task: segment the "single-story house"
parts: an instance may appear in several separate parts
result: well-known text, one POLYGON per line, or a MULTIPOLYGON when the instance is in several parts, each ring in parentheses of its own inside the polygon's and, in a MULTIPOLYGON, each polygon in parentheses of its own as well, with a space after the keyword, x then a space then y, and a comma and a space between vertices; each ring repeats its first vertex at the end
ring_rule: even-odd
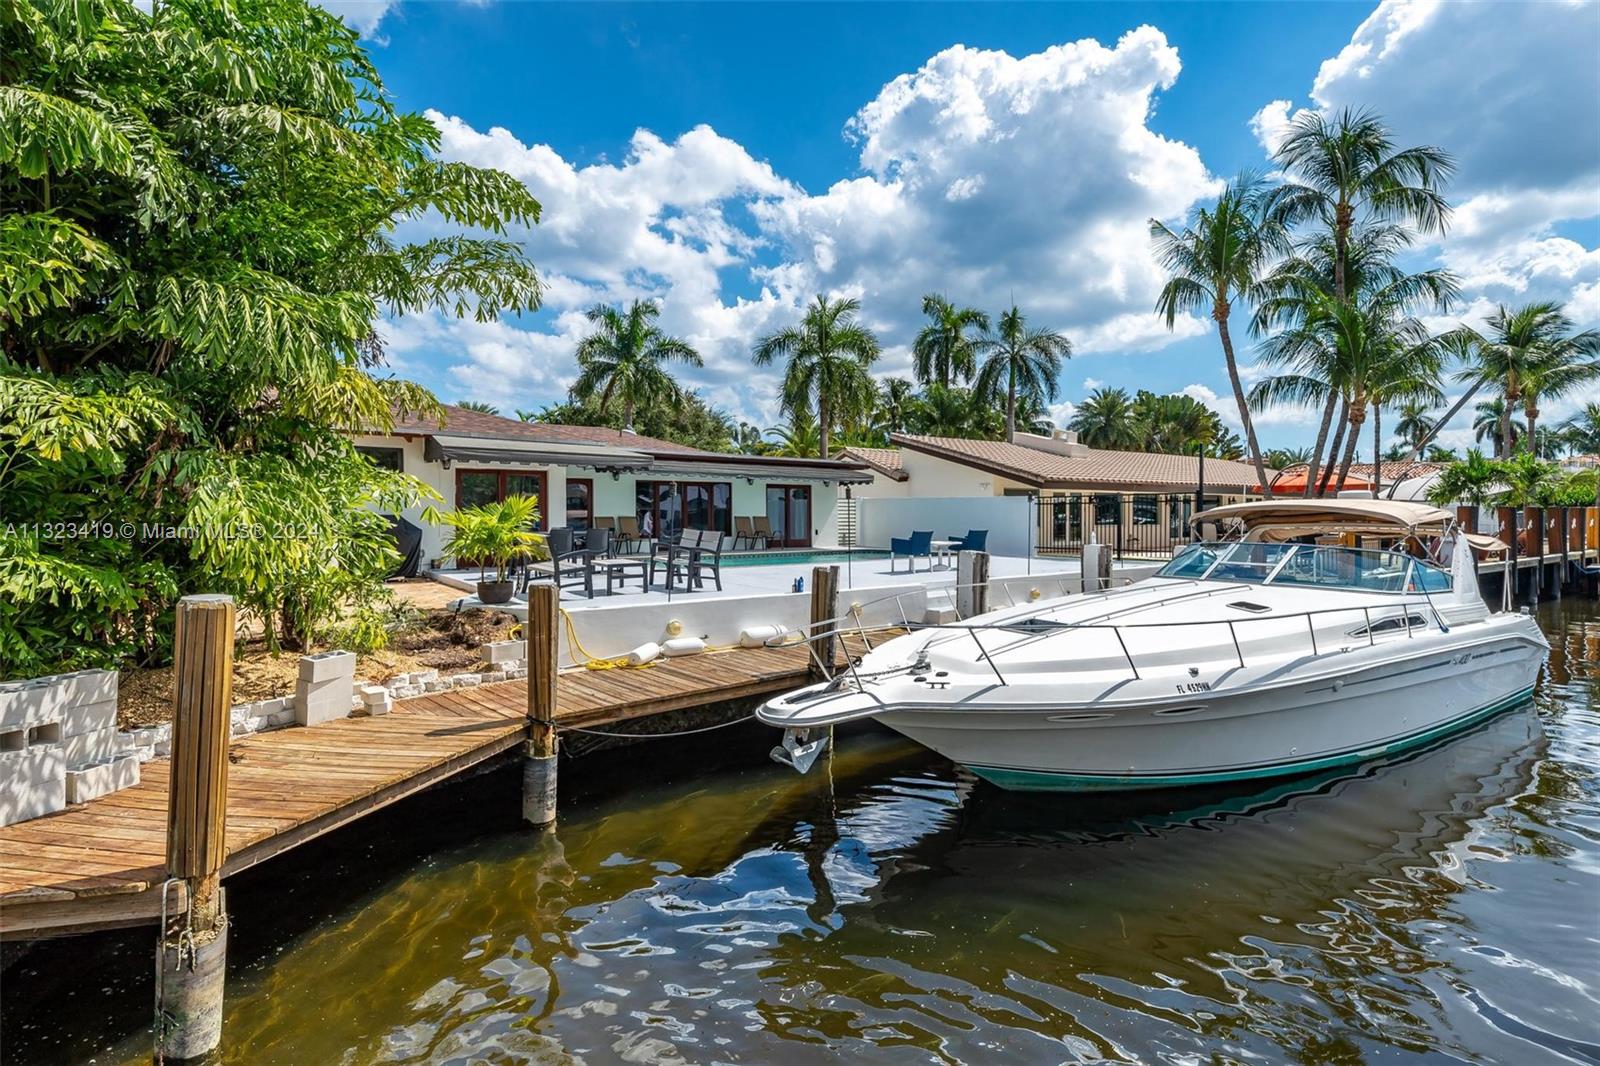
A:
MULTIPOLYGON (((718 529, 733 535, 735 517, 767 517, 774 532, 772 547, 836 547, 839 486, 868 484, 874 474, 863 463, 849 459, 798 459, 709 452, 630 432, 607 428, 531 423, 447 405, 443 420, 402 417, 390 432, 352 434, 357 449, 378 463, 420 479, 442 496, 441 511, 489 502, 517 494, 535 494, 541 501, 541 528, 587 528, 598 518, 634 517, 643 531, 672 533, 681 528, 718 529)), ((447 531, 422 520, 420 505, 403 516, 423 527, 423 561, 439 559, 447 531)))
MULTIPOLYGON (((1050 436, 1018 432, 1014 442, 891 433, 891 448, 842 448, 837 456, 864 464, 873 475, 869 485, 852 487, 852 500, 1028 496, 1039 500, 1035 545, 1039 550, 1065 549, 1079 545, 1089 527, 1114 527, 1128 530, 1161 529, 1163 538, 1181 538, 1201 488, 1202 464, 1197 456, 1090 448, 1071 431, 1057 431, 1050 436)), ((1203 462, 1204 504, 1208 508, 1260 495, 1252 463, 1208 458, 1203 462)), ((1103 528, 1097 535, 1110 540, 1103 528)))

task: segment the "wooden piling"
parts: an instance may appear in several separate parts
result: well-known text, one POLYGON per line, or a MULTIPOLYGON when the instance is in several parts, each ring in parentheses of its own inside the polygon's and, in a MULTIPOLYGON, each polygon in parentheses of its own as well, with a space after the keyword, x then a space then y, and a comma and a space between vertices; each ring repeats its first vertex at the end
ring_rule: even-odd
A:
POLYGON ((838 615, 837 602, 839 566, 813 566, 812 575, 812 591, 810 605, 810 635, 815 638, 810 672, 815 681, 830 678, 836 661, 836 626, 834 622, 838 615))
POLYGON ((524 821, 537 828, 554 824, 557 807, 557 741, 555 721, 559 634, 559 587, 552 582, 535 582, 528 587, 528 618, 525 628, 527 673, 527 701, 530 735, 524 746, 524 765, 522 811, 524 821))
POLYGON ((167 868, 169 878, 183 883, 189 909, 160 930, 157 957, 157 983, 160 1057, 181 1062, 209 1054, 220 1044, 226 949, 226 919, 220 874, 224 859, 235 613, 233 598, 219 594, 182 597, 176 611, 172 747, 167 826, 167 868))

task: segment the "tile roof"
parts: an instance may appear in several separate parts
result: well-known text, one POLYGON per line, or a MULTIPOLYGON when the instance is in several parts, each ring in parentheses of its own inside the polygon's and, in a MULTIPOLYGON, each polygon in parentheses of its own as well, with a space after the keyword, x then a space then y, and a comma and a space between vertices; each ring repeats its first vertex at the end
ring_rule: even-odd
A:
MULTIPOLYGON (((1381 463, 1381 479, 1385 485, 1400 481, 1431 475, 1444 469, 1444 464, 1425 461, 1410 462, 1386 460, 1381 463)), ((1373 465, 1369 463, 1352 463, 1350 470, 1351 476, 1361 478, 1370 482, 1373 475, 1373 465)), ((1306 472, 1309 464, 1298 463, 1283 468, 1282 473, 1286 475, 1306 472)))
POLYGON ((909 476, 903 469, 900 448, 885 448, 849 446, 839 449, 835 458, 859 460, 876 471, 885 475, 896 481, 906 481, 909 476))
MULTIPOLYGON (((891 442, 906 448, 975 467, 1039 488, 1099 487, 1192 490, 1197 486, 1199 466, 1196 456, 1092 449, 1084 456, 1068 456, 1028 446, 1000 441, 894 434, 891 442)), ((1258 484, 1252 464, 1208 458, 1204 466, 1207 488, 1251 490, 1258 484)))
POLYGON ((712 454, 673 442, 609 428, 527 422, 444 404, 445 417, 442 422, 410 415, 396 419, 394 433, 444 434, 553 443, 586 444, 618 447, 653 454, 712 454))

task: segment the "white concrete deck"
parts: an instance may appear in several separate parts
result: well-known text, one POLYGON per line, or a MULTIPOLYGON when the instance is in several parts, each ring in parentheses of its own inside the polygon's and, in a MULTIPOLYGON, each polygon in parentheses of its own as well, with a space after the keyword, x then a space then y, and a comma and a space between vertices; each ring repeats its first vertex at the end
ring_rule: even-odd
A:
MULTIPOLYGON (((792 593, 797 578, 805 579, 808 591, 813 566, 830 563, 778 562, 771 565, 726 565, 726 556, 722 570, 723 589, 719 592, 707 577, 704 588, 689 593, 678 587, 669 593, 659 576, 649 591, 641 591, 637 570, 628 574, 615 594, 606 595, 603 575, 596 575, 596 594, 592 600, 585 597, 580 589, 564 588, 560 597, 564 608, 574 612, 591 607, 641 606, 792 593)), ((855 557, 839 561, 841 589, 899 586, 935 590, 952 588, 956 580, 955 566, 936 565, 930 572, 922 560, 914 573, 908 572, 905 560, 898 560, 893 574, 886 558, 855 557)), ((1079 574, 1078 559, 995 557, 990 560, 990 579, 1079 574)), ((430 572, 436 580, 469 593, 460 606, 476 606, 477 568, 430 572)), ((1115 569, 1148 571, 1150 563, 1119 563, 1115 569)), ((501 609, 512 609, 526 601, 520 596, 515 604, 501 609)))

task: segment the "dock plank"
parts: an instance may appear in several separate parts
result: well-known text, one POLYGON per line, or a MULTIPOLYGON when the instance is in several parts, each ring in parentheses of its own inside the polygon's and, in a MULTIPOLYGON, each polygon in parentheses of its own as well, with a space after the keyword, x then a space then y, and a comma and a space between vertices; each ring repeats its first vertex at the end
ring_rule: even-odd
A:
MULTIPOLYGON (((461 688, 402 701, 385 717, 341 719, 313 727, 284 729, 236 739, 230 746, 225 875, 242 870, 516 747, 526 737, 526 681, 514 680, 461 688)), ((159 890, 164 878, 169 762, 157 759, 144 765, 140 785, 52 815, 0 829, 0 939, 30 938, 154 921, 160 912, 159 890)), ((695 706, 775 692, 803 683, 809 658, 803 647, 723 651, 660 661, 642 669, 570 670, 559 675, 557 690, 557 727, 617 723, 695 706)))

